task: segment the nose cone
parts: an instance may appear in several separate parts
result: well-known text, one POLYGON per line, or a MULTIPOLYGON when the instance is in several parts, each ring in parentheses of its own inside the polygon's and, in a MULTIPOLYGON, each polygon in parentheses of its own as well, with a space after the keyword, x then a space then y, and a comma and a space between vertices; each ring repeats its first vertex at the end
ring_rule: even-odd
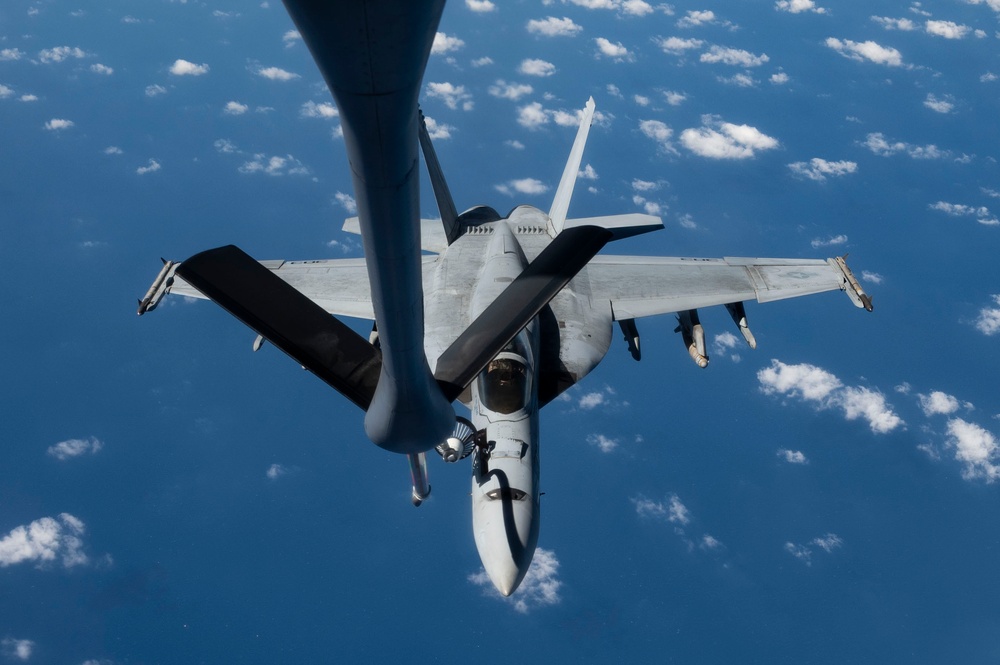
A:
POLYGON ((530 566, 537 543, 539 527, 538 512, 530 496, 517 501, 508 496, 495 499, 482 495, 476 499, 473 511, 473 523, 476 545, 485 570, 496 588, 504 596, 510 596, 522 582, 530 566))

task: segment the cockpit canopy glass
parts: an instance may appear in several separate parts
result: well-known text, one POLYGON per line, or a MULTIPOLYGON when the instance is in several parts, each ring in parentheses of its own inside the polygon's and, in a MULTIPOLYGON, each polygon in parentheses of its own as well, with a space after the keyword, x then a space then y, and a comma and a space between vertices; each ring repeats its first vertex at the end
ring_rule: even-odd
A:
POLYGON ((532 377, 530 365, 530 351, 521 333, 479 374, 479 395, 485 406, 492 411, 504 414, 511 414, 526 407, 530 398, 532 377))

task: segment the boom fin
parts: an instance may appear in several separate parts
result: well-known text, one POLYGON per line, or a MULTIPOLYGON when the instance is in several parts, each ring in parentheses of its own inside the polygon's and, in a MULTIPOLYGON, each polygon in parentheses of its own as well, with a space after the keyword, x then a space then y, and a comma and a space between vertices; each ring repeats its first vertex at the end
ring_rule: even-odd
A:
POLYGON ((582 156, 592 122, 596 104, 591 96, 587 102, 584 109, 576 138, 573 145, 552 204, 549 214, 549 233, 553 238, 562 231, 567 216, 569 204, 572 197, 575 184, 582 160, 582 156))
POLYGON ((418 133, 419 140, 437 204, 448 245, 452 244, 461 234, 461 227, 458 221, 458 214, 453 200, 428 132, 422 110, 418 110, 419 114, 418 133))

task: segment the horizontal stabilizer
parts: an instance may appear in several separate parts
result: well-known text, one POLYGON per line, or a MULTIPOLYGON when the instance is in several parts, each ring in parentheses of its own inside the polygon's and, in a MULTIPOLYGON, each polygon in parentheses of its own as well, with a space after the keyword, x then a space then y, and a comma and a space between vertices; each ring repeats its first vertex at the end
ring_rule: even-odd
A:
POLYGON ((486 366, 551 300, 597 253, 612 237, 612 232, 595 226, 581 226, 561 232, 490 305, 472 323, 438 359, 434 375, 448 400, 455 400, 486 366))
POLYGON ((572 219, 566 220, 564 228, 572 228, 582 226, 594 226, 606 229, 612 233, 612 240, 617 240, 661 229, 663 228, 662 220, 656 216, 638 213, 628 213, 628 214, 572 219))
POLYGON ((369 408, 380 375, 381 355, 369 342, 237 247, 230 245, 198 253, 177 266, 176 273, 205 295, 364 410, 369 408))

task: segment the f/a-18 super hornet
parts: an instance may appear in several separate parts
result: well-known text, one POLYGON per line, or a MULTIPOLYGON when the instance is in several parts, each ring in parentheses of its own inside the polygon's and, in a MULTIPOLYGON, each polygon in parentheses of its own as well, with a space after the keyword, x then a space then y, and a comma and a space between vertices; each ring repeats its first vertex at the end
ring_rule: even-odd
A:
POLYGON ((598 255, 607 242, 663 228, 659 218, 641 213, 569 219, 569 206, 595 107, 589 99, 550 210, 521 205, 503 216, 491 207, 477 206, 458 214, 417 105, 421 81, 445 0, 283 0, 335 98, 340 116, 359 214, 343 227, 361 235, 365 259, 258 262, 233 245, 204 251, 180 262, 166 262, 138 308, 140 314, 153 309, 167 293, 212 299, 258 333, 255 349, 266 339, 365 411, 364 429, 373 444, 408 457, 416 506, 429 494, 425 453, 433 449, 448 463, 472 456, 472 517, 474 537, 483 565, 497 589, 507 596, 518 587, 530 565, 539 535, 539 410, 590 372, 605 357, 617 321, 634 359, 641 358, 635 318, 674 312, 685 345, 697 365, 709 362, 697 308, 724 304, 751 348, 757 344, 747 324, 743 301, 764 302, 834 290, 844 290, 856 306, 871 310, 871 302, 842 259, 681 258, 598 255), (419 219, 419 150, 424 156, 441 220, 419 219), (335 316, 374 320, 372 332, 367 340, 335 316), (470 409, 469 418, 455 416, 455 401, 470 409))

